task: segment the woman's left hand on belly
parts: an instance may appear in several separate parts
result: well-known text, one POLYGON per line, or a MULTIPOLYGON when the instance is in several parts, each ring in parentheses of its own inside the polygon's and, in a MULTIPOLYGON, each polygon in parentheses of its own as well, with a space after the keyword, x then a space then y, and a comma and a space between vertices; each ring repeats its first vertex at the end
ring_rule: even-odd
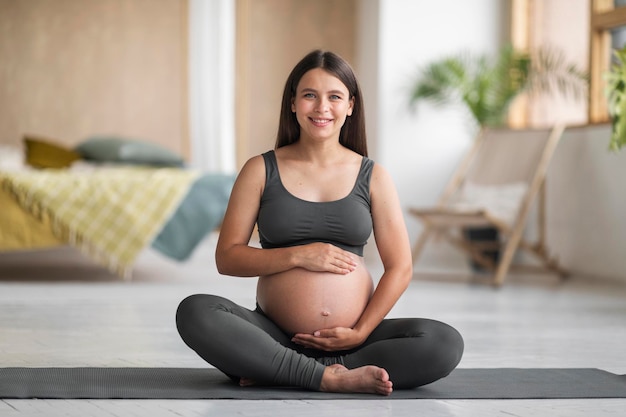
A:
POLYGON ((299 333, 294 335, 292 339, 293 342, 308 348, 310 348, 327 351, 337 351, 350 349, 359 346, 365 340, 361 338, 357 331, 351 328, 339 327, 335 328, 318 330, 312 334, 299 333))

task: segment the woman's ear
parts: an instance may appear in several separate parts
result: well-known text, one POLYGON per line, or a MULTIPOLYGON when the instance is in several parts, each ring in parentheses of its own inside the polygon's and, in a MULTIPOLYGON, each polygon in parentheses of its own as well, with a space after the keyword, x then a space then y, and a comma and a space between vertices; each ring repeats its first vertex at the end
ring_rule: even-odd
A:
POLYGON ((291 109, 292 113, 295 113, 296 112, 295 101, 293 97, 291 100, 291 109))
POLYGON ((351 116, 353 112, 354 104, 355 101, 354 96, 350 98, 349 107, 347 111, 347 116, 351 116))

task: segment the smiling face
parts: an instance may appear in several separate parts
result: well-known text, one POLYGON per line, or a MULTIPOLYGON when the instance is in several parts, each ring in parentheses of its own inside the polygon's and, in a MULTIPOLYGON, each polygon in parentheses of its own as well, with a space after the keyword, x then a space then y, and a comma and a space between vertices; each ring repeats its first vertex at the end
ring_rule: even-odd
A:
POLYGON ((354 100, 350 95, 346 86, 335 76, 320 68, 315 68, 305 73, 299 81, 295 95, 292 99, 291 109, 296 115, 300 128, 300 139, 307 139, 322 140, 329 139, 338 141, 341 129, 346 120, 346 117, 352 115, 354 100))

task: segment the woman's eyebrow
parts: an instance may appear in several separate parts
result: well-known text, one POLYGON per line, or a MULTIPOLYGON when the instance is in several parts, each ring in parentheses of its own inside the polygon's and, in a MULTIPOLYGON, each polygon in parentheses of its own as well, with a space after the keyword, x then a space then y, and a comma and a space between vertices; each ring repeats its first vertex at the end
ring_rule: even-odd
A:
MULTIPOLYGON (((344 95, 346 93, 340 90, 331 90, 327 92, 327 94, 344 95)), ((303 93, 310 93, 308 92, 318 93, 318 90, 311 88, 304 88, 300 91, 303 93)))

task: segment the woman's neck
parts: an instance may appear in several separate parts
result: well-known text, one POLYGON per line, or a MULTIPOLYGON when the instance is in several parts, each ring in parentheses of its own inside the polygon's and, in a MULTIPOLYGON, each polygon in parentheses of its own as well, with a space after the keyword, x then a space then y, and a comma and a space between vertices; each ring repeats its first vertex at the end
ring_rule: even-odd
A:
POLYGON ((336 161, 345 158, 349 150, 342 145, 337 141, 314 141, 303 139, 301 139, 292 145, 293 156, 299 159, 314 162, 325 162, 336 161))

